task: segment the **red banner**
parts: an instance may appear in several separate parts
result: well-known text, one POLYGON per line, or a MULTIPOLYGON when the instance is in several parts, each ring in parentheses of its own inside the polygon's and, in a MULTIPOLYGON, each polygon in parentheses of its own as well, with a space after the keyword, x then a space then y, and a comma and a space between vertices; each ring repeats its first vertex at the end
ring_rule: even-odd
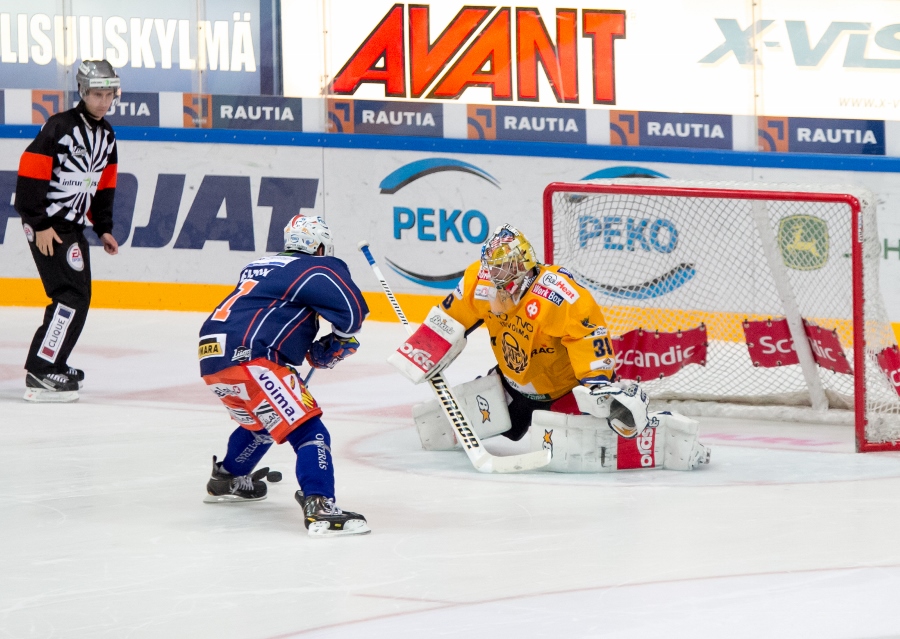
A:
POLYGON ((696 328, 672 333, 653 332, 637 329, 613 339, 615 351, 617 355, 616 372, 621 378, 639 381, 646 379, 660 378, 673 375, 688 364, 698 364, 705 367, 707 355, 707 338, 705 324, 696 328))
POLYGON ((786 318, 780 318, 761 321, 753 321, 745 320, 742 324, 749 353, 754 366, 767 368, 771 368, 799 363, 799 359, 793 345, 793 341, 786 318))
POLYGON ((813 354, 814 359, 819 366, 842 374, 852 374, 852 370, 835 331, 829 331, 803 319, 805 329, 813 354))
POLYGON ((895 389, 900 396, 900 350, 896 344, 881 351, 877 356, 878 363, 895 389))

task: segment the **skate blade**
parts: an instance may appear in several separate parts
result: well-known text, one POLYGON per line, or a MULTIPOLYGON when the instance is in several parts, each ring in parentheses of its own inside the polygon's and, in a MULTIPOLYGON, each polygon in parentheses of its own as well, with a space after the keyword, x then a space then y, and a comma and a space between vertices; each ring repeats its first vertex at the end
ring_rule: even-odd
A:
POLYGON ((318 538, 367 534, 372 531, 364 520, 349 520, 344 525, 343 529, 332 529, 329 522, 325 521, 312 522, 308 529, 308 536, 318 538))
POLYGON ((64 403, 77 401, 79 396, 77 391, 53 391, 45 389, 27 388, 23 397, 25 401, 36 403, 64 403))
POLYGON ((255 498, 246 498, 230 494, 216 496, 207 494, 204 498, 204 503, 239 503, 260 501, 266 499, 266 496, 255 498))

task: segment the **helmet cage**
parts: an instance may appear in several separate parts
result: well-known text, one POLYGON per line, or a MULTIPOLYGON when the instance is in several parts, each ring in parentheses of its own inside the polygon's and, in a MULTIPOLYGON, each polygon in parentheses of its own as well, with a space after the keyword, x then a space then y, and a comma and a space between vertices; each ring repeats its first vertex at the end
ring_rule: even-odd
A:
POLYGON ((499 228, 491 238, 483 245, 481 260, 483 268, 488 270, 490 280, 497 289, 503 289, 515 293, 528 274, 537 264, 531 244, 520 231, 508 224, 499 228))

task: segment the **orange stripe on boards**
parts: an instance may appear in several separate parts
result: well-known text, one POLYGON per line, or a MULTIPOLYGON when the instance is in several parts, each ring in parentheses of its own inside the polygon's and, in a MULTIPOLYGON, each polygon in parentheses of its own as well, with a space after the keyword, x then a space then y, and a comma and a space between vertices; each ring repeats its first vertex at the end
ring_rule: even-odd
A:
POLYGON ((48 156, 25 151, 20 159, 18 174, 19 176, 41 180, 50 180, 52 176, 53 158, 48 156))

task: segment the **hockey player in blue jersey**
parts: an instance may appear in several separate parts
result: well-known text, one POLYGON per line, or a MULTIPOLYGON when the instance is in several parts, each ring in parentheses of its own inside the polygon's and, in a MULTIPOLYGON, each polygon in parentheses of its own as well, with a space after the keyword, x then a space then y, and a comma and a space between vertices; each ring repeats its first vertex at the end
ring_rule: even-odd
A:
POLYGON ((370 533, 365 516, 342 510, 335 505, 334 476, 329 433, 321 419, 322 411, 295 370, 305 359, 313 368, 330 368, 356 351, 359 343, 355 336, 369 310, 344 261, 334 257, 330 231, 321 217, 295 216, 285 227, 285 252, 253 261, 242 269, 237 287, 209 316, 201 328, 198 355, 203 379, 239 425, 229 438, 226 456, 219 462, 214 455, 212 475, 207 485, 206 503, 264 500, 267 490, 263 470, 252 472, 272 444, 288 442, 297 453, 296 474, 301 490, 295 494, 304 511, 304 521, 310 536, 370 533), (316 341, 320 317, 330 323, 333 331, 316 341))

